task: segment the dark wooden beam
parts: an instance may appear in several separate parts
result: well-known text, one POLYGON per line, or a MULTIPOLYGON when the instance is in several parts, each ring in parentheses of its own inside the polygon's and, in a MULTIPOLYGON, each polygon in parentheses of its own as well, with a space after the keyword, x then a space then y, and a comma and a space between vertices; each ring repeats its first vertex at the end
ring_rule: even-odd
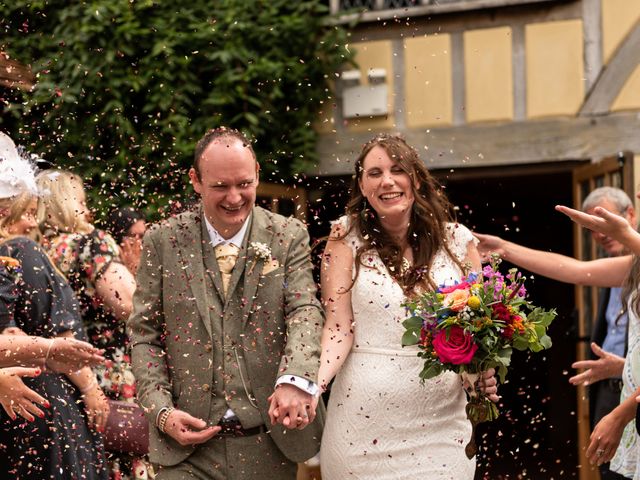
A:
POLYGON ((602 69, 594 85, 590 91, 579 113, 580 116, 585 116, 605 113, 609 111, 612 104, 622 89, 625 83, 640 63, 640 20, 638 20, 632 29, 615 52, 608 64, 602 69))
POLYGON ((446 13, 453 13, 479 10, 496 9, 515 6, 554 2, 555 3, 560 3, 565 0, 493 0, 455 1, 450 1, 439 2, 423 5, 418 5, 407 8, 389 9, 378 9, 370 10, 358 13, 351 13, 339 14, 338 10, 339 2, 330 2, 332 14, 338 14, 329 21, 333 24, 349 24, 355 22, 376 22, 395 19, 429 15, 436 15, 446 13))
MULTIPOLYGON (((594 159, 599 159, 621 151, 640 152, 640 115, 636 112, 612 114, 604 116, 517 122, 506 124, 467 125, 459 127, 432 129, 414 129, 402 132, 408 143, 416 148, 428 167, 435 169, 518 165, 533 163, 594 159)), ((359 153, 361 146, 378 132, 321 135, 317 150, 321 161, 314 173, 321 175, 344 175, 353 173, 353 162, 359 153)))

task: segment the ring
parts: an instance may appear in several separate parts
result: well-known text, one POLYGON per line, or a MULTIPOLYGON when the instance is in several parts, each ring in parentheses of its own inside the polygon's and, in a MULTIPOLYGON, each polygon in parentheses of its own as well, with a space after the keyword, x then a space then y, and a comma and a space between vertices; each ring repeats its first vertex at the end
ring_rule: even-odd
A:
POLYGON ((308 418, 308 416, 309 415, 305 414, 301 416, 303 419, 308 418))
POLYGON ((605 452, 606 451, 602 449, 598 449, 597 451, 596 449, 596 455, 598 456, 602 456, 605 452))

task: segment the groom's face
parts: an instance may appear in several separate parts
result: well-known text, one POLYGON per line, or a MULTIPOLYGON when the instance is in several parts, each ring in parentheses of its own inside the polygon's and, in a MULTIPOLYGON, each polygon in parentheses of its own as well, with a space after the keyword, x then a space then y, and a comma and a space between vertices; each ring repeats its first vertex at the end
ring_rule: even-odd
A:
POLYGON ((238 232, 249 215, 255 203, 259 168, 251 150, 245 146, 241 141, 233 137, 222 137, 212 141, 204 151, 198 162, 200 173, 200 178, 193 168, 189 173, 191 182, 196 192, 201 195, 204 212, 208 220, 221 235, 226 239, 230 238, 238 232))

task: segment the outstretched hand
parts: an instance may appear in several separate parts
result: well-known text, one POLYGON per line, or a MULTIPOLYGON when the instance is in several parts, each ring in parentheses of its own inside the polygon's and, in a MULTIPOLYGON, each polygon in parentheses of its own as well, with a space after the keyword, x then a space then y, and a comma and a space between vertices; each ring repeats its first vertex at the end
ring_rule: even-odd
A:
POLYGON ((0 404, 10 418, 15 421, 18 414, 29 421, 34 421, 34 415, 44 418, 44 413, 37 405, 49 408, 50 404, 46 399, 26 386, 21 379, 21 377, 37 377, 42 371, 38 368, 14 367, 0 368, 0 404))
POLYGON ((94 366, 104 363, 103 351, 94 347, 90 344, 70 337, 56 337, 52 341, 46 361, 46 367, 57 373, 71 373, 77 371, 86 366, 94 366))
POLYGON ((482 234, 474 232, 473 234, 478 240, 477 250, 480 255, 482 263, 486 263, 489 262, 491 255, 494 254, 504 257, 504 240, 497 236, 485 234, 482 234))
POLYGON ((270 403, 269 410, 269 415, 272 425, 280 424, 289 429, 297 429, 302 430, 315 419, 318 398, 291 384, 281 384, 276 387, 274 393, 267 399, 270 403))
POLYGON ((82 394, 82 399, 85 405, 85 409, 89 426, 99 432, 104 432, 110 410, 108 401, 103 391, 96 382, 94 386, 82 394))
POLYGON ((614 354, 609 353, 603 350, 597 344, 592 342, 591 347, 592 351, 599 358, 596 360, 587 360, 574 362, 571 368, 578 369, 585 369, 582 372, 570 378, 569 381, 572 385, 582 385, 586 386, 608 378, 621 377, 625 359, 614 354))
POLYGON ((566 215, 576 223, 588 229, 608 236, 622 242, 625 236, 628 232, 632 228, 629 223, 624 217, 611 212, 599 206, 594 208, 594 214, 590 214, 561 205, 557 205, 554 209, 566 215))
POLYGON ((221 426, 208 426, 204 420, 194 417, 184 411, 175 409, 170 413, 165 423, 164 432, 178 442, 182 446, 201 444, 207 442, 221 431, 221 426))

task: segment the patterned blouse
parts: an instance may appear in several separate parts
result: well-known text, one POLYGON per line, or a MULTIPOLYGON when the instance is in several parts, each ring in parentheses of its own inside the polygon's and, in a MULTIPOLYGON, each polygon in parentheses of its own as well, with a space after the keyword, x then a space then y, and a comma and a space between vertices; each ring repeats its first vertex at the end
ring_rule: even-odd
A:
POLYGON ((97 229, 88 234, 64 233, 56 235, 47 235, 44 244, 48 254, 62 273, 66 276, 79 299, 83 321, 90 341, 96 347, 105 349, 106 364, 95 368, 99 383, 105 393, 112 399, 134 401, 135 393, 135 383, 131 368, 125 322, 118 320, 104 308, 96 292, 96 283, 105 272, 112 262, 120 262, 118 245, 110 235, 97 229))

